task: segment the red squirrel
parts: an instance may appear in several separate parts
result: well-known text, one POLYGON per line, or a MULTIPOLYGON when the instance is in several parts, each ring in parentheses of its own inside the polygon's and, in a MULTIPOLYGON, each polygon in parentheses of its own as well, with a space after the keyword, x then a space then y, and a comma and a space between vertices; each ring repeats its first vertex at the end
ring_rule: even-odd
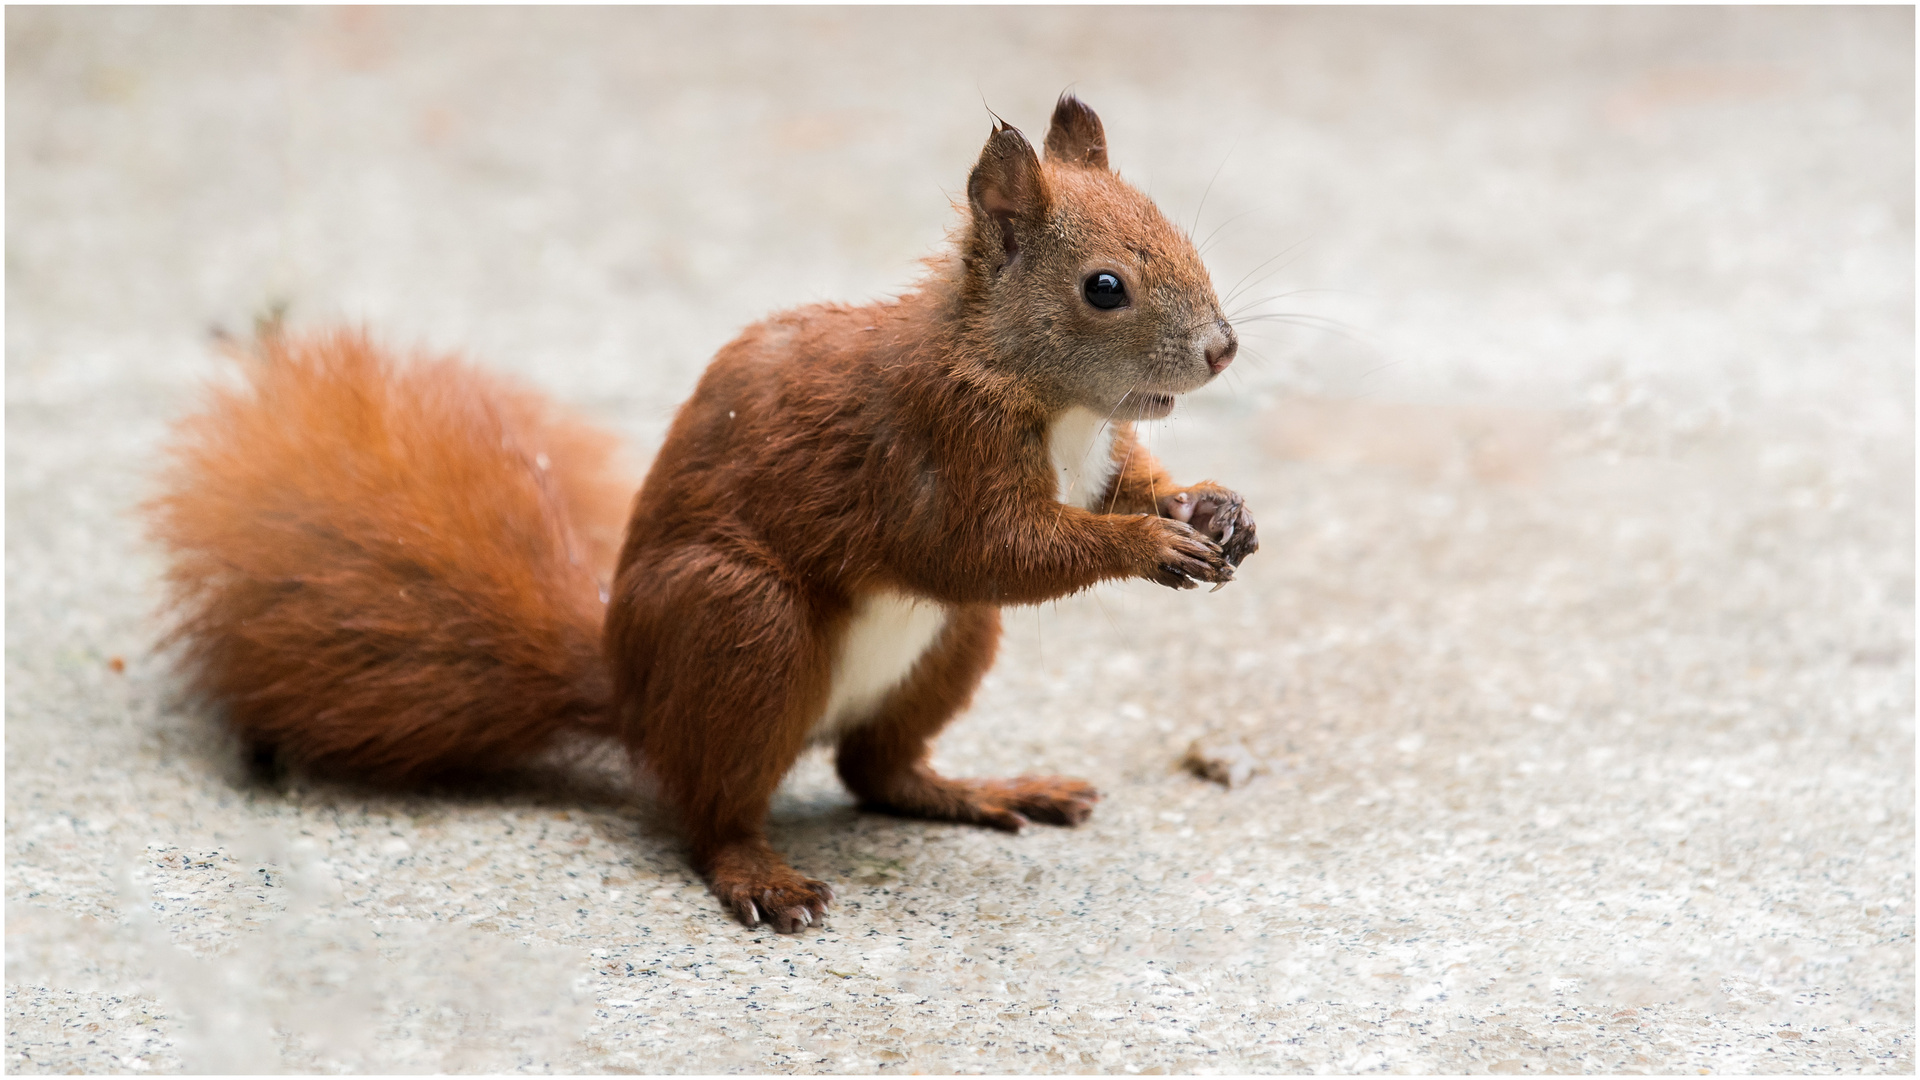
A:
POLYGON ((395 784, 522 764, 571 730, 618 738, 675 811, 710 890, 739 921, 791 933, 822 918, 833 891, 790 867, 763 835, 770 795, 807 745, 832 744, 838 774, 865 809, 1016 830, 1033 821, 1077 825, 1100 796, 1071 777, 951 780, 928 767, 930 740, 967 704, 995 655, 1002 606, 1054 600, 1113 578, 1146 578, 1177 589, 1226 582, 1258 544, 1254 519, 1238 494, 1210 482, 1178 486, 1136 440, 1129 421, 1159 418, 1231 363, 1238 344, 1191 239, 1109 168, 1102 123, 1088 106, 1062 95, 1040 157, 1017 129, 997 122, 967 181, 965 219, 913 292, 863 307, 822 303, 755 323, 719 352, 678 414, 628 511, 611 460, 614 440, 528 391, 451 359, 400 361, 359 333, 261 334, 246 386, 214 391, 210 407, 178 425, 161 495, 147 505, 152 534, 173 555, 167 577, 188 688, 217 705, 251 748, 290 764, 395 784))

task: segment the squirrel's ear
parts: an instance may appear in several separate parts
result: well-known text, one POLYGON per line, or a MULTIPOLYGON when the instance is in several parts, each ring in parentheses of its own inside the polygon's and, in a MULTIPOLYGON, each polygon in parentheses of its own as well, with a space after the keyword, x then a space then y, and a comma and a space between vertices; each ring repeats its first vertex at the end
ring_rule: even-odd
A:
POLYGON ((1045 142, 1046 155, 1049 160, 1061 164, 1107 169, 1108 163, 1103 126, 1094 111, 1070 93, 1061 94, 1052 117, 1051 127, 1045 142))
POLYGON ((1014 223, 1034 223, 1044 217, 1049 201, 1038 158, 1030 144, 1018 130, 1004 124, 997 124, 969 177, 967 188, 977 236, 988 242, 997 235, 1003 266, 1014 261, 1020 249, 1014 223))

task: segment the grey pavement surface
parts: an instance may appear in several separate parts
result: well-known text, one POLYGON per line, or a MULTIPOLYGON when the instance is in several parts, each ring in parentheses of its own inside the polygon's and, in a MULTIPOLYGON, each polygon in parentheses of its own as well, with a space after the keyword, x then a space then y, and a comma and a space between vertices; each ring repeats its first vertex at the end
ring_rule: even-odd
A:
POLYGON ((1912 9, 29 9, 6 12, 6 1069, 13 1072, 348 1071, 942 1072, 1911 1072, 1914 1067, 1914 33, 1912 9), (1068 85, 1102 112, 1116 165, 1203 237, 1218 284, 1248 302, 1245 359, 1150 434, 1177 477, 1214 477, 1249 494, 1265 541, 1236 583, 1212 596, 1131 584, 1012 614, 1000 664, 938 753, 952 773, 1075 772, 1107 792, 1089 825, 1017 836, 856 814, 818 755, 789 778, 772 817, 776 843, 842 896, 825 928, 788 938, 736 926, 707 898, 642 784, 599 757, 543 765, 507 789, 390 796, 297 779, 283 791, 248 786, 207 710, 179 700, 154 617, 160 563, 132 521, 166 426, 221 369, 208 336, 285 302, 295 327, 362 321, 388 341, 457 350, 535 382, 623 433, 642 463, 711 352, 747 321, 783 305, 886 296, 938 245, 994 110, 1034 134, 1068 85), (1180 767, 1193 743, 1252 776, 1228 789, 1180 767))

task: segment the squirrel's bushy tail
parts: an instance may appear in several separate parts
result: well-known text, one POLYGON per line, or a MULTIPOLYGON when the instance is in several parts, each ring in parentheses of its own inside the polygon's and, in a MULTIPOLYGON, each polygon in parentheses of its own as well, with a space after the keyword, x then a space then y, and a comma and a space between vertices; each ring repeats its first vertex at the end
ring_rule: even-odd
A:
POLYGON ((512 766, 537 753, 566 729, 607 725, 612 687, 600 646, 604 601, 631 491, 611 470, 616 441, 525 389, 450 358, 399 360, 354 331, 291 337, 269 330, 251 353, 243 387, 215 389, 207 408, 177 424, 160 495, 146 505, 151 535, 170 552, 169 601, 189 689, 221 706, 241 738, 292 763, 389 784, 512 766))

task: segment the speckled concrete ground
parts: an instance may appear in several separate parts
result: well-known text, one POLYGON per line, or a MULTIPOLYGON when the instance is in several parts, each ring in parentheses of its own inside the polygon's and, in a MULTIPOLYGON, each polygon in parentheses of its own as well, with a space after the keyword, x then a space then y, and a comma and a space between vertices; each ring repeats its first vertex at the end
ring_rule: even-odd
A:
POLYGON ((1913 1071, 1913 17, 1910 9, 1301 10, 390 10, 11 8, 7 14, 6 1063, 10 1072, 264 1071, 1913 1071), (1119 167, 1205 236, 1220 285, 1298 321, 1246 321, 1247 358, 1152 436, 1178 475, 1219 477, 1254 499, 1265 545, 1231 587, 1211 596, 1127 585, 1013 616, 1000 667, 940 752, 953 772, 1074 771, 1108 792, 1089 826, 1017 836, 856 815, 820 758, 805 760, 779 798, 776 842, 843 897, 824 930, 785 939, 722 919, 641 789, 595 758, 534 771, 512 790, 391 797, 297 781, 282 793, 245 784, 204 711, 178 701, 152 618, 158 562, 130 523, 165 425, 216 370, 207 335, 285 300, 296 324, 362 319, 393 340, 459 348, 537 381, 624 432, 643 459, 711 351, 756 314, 801 301, 883 295, 937 242, 994 110, 1033 131, 1068 84, 1103 112, 1119 167), (1193 741, 1262 770, 1230 791, 1178 767, 1193 741))

